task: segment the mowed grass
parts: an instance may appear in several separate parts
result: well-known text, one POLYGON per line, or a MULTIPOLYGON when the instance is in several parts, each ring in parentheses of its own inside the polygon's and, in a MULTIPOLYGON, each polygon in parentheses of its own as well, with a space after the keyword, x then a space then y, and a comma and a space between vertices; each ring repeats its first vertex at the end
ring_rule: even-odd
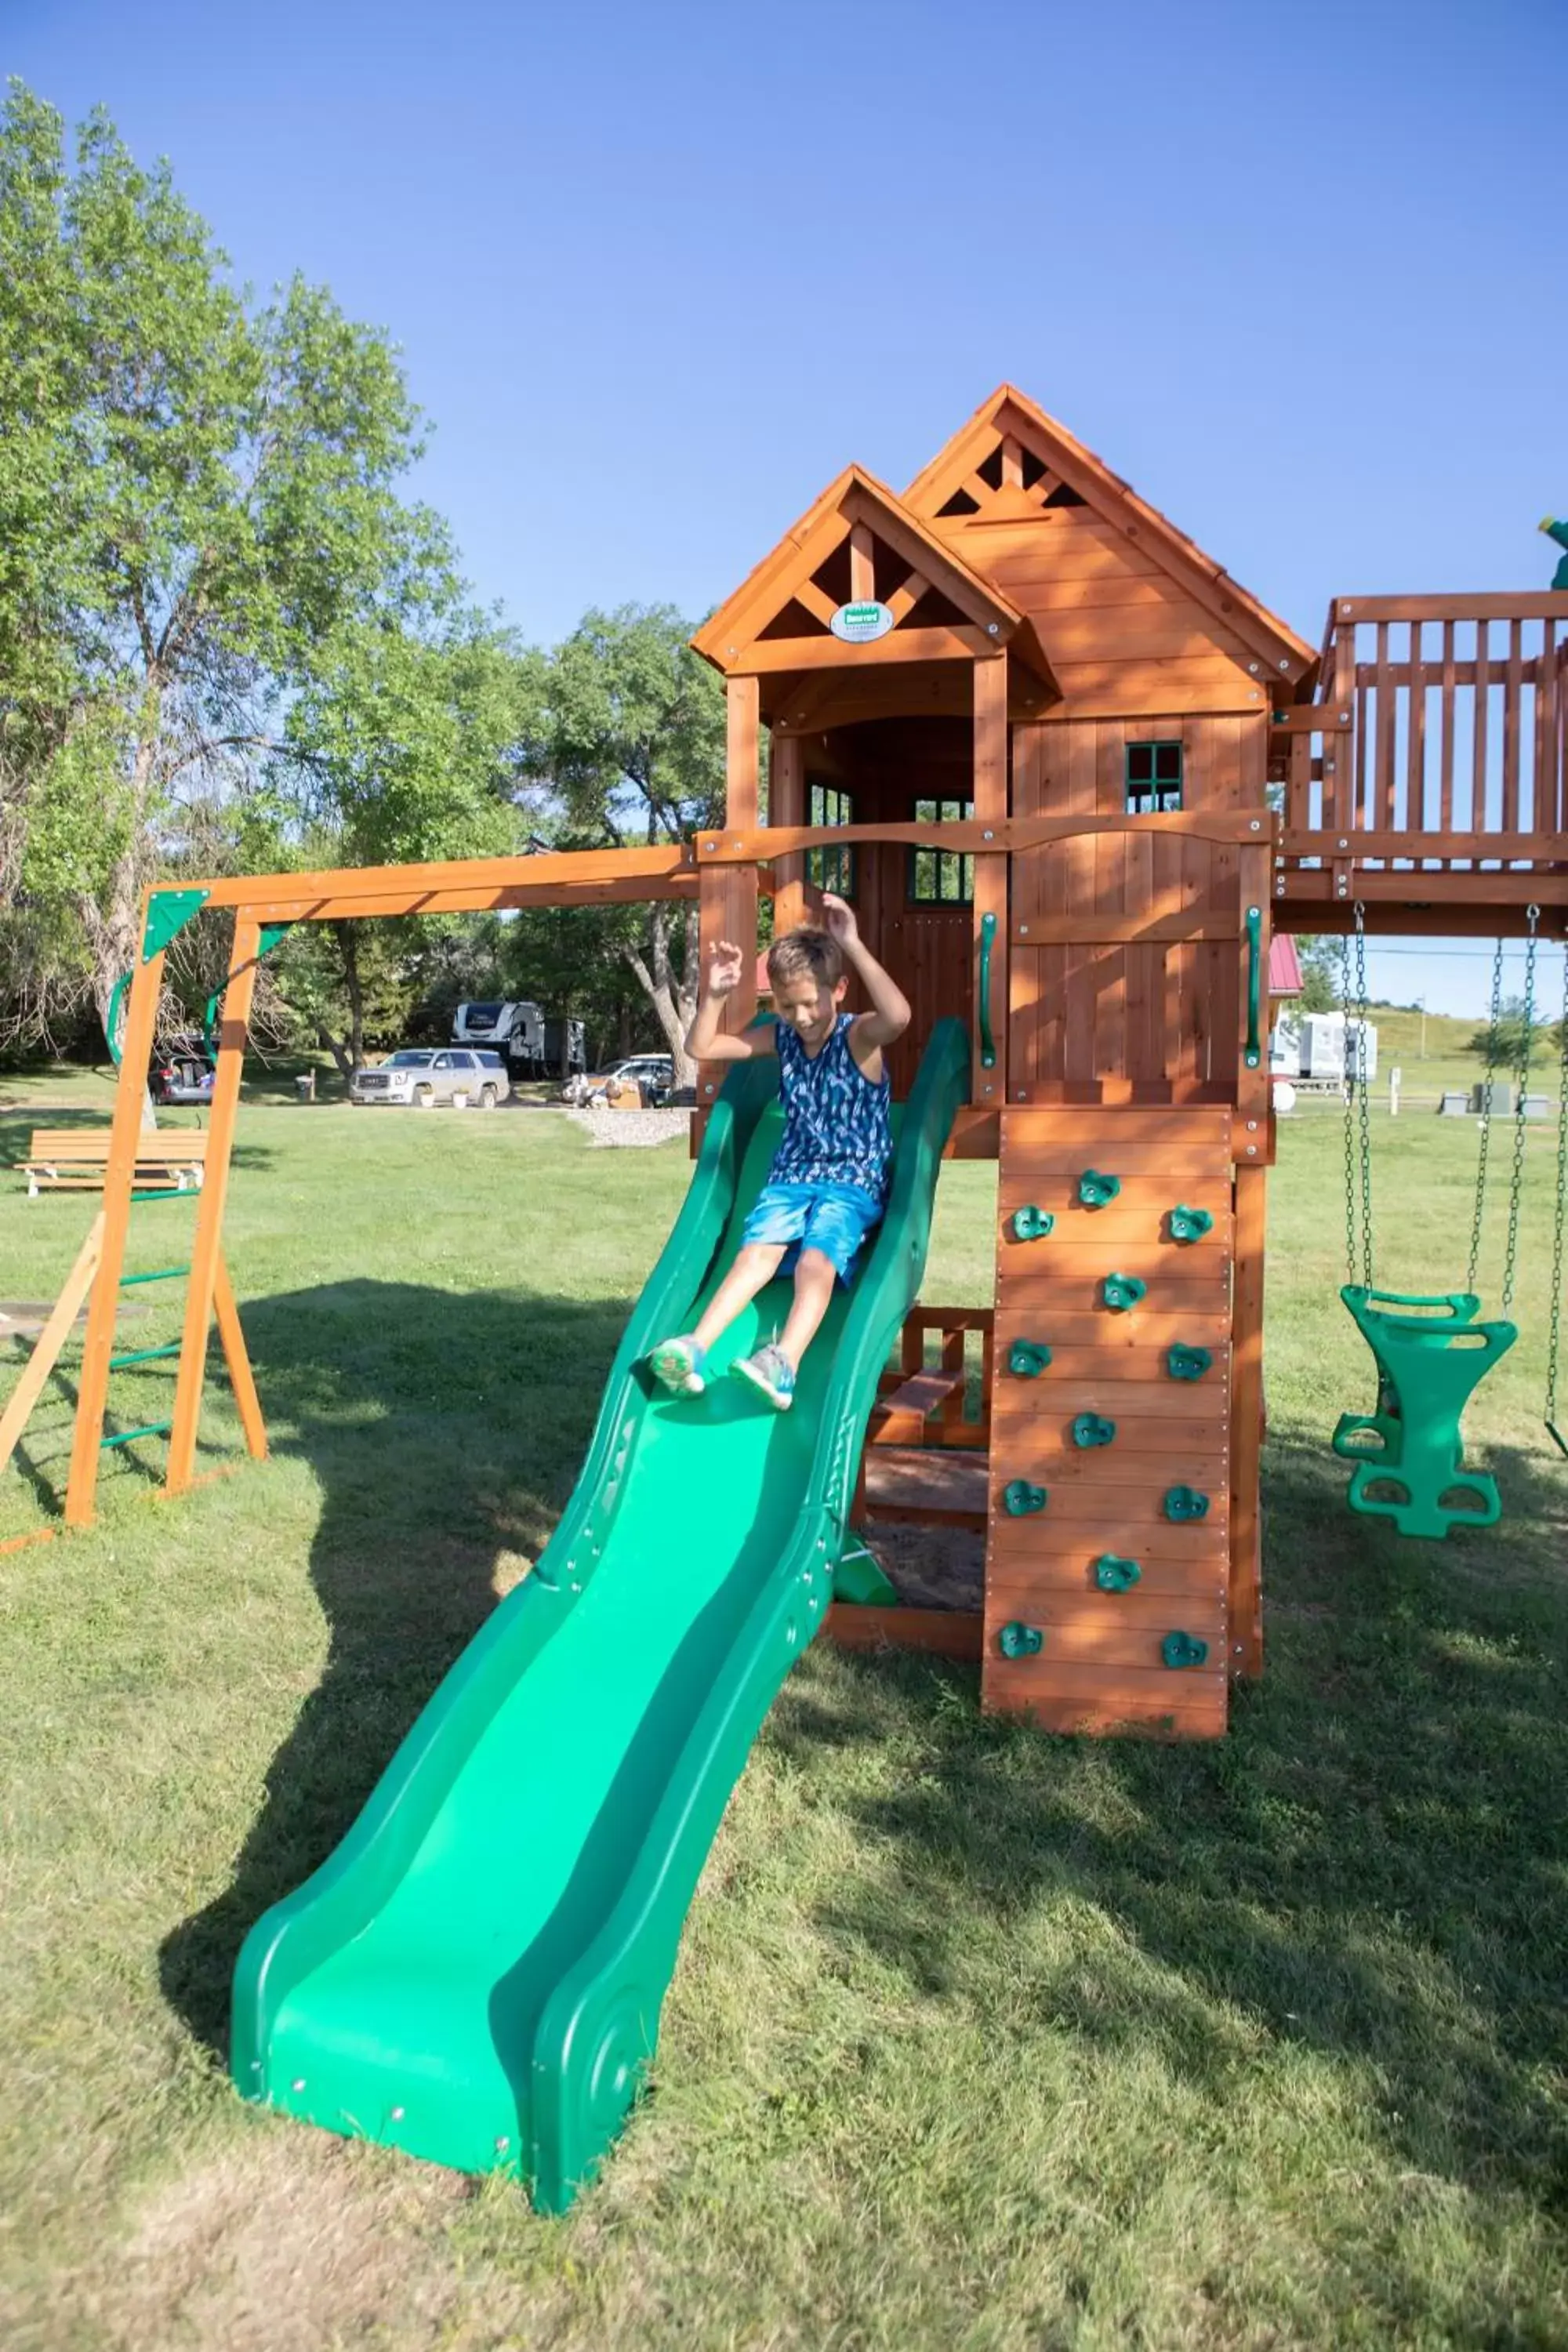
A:
MULTIPOLYGON (((563 2221, 535 2219, 521 2198, 263 2117, 233 2097, 221 2062, 229 1969, 246 1927, 332 1846, 439 1676, 541 1544, 570 1489, 619 1329, 688 1181, 684 1148, 605 1152, 553 1115, 407 1115, 259 1104, 245 1113, 227 1247, 269 1423, 274 1458, 171 1506, 153 1501, 155 1443, 109 1458, 96 1530, 0 1559, 5 1704, 0 1708, 0 2338, 10 2352, 652 2347, 1040 2352, 1040 2347, 1560 2346, 1568 2341, 1568 1762, 1563 1738, 1565 1480, 1540 1446, 1552 1139, 1531 1132, 1519 1308, 1527 1334, 1475 1401, 1474 1452, 1501 1477, 1509 1515, 1500 1529, 1416 1546, 1347 1514, 1325 1434, 1342 1406, 1371 1406, 1372 1371, 1344 1311, 1338 1124, 1288 1124, 1274 1183, 1268 1309, 1268 1668, 1221 1747, 1084 1746, 977 1717, 973 1673, 914 1659, 848 1659, 819 1643, 786 1683, 731 1802, 689 1921, 650 2092, 597 2185, 563 2221)), ((1422 1287, 1463 1278, 1474 1130, 1431 1117, 1378 1122, 1381 1276, 1422 1287)), ((967 1164, 945 1172, 928 1297, 983 1298, 990 1285, 993 1171, 967 1164)), ((81 1238, 88 1205, 15 1192, 0 1206, 6 1297, 49 1297, 81 1238)), ((0 1533, 28 1525, 64 1484, 69 1405, 58 1388, 0 1503, 0 1533)), ((138 1219, 140 1263, 174 1263, 189 1212, 159 1206, 138 1219)), ((154 1417, 168 1375, 153 1366, 115 1391, 122 1425, 154 1417)), ((106 1105, 87 1078, 11 1087, 33 1104, 106 1105)), ((237 1442, 217 1373, 205 1462, 237 1442)), ((14 1160, 35 1114, 0 1129, 14 1160)), ((1484 1270, 1495 1297, 1500 1215, 1484 1270)))

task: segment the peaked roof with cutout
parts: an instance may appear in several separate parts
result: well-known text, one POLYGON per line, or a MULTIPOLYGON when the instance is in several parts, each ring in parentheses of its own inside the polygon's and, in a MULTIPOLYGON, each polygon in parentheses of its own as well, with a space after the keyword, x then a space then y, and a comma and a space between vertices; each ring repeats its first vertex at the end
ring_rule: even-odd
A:
POLYGON ((1055 691, 1050 666, 1030 620, 994 583, 984 577, 885 485, 855 465, 840 475, 692 637, 693 648, 726 675, 818 665, 836 642, 829 628, 836 610, 850 598, 850 542, 873 570, 873 594, 891 608, 898 625, 893 638, 883 640, 889 656, 902 662, 993 655, 1006 646, 1055 691))
POLYGON ((1087 506, 1100 521, 1142 548, 1227 636, 1239 642, 1273 676, 1298 679, 1317 659, 1312 648, 1066 428, 1013 386, 1005 383, 980 406, 908 488, 903 503, 928 520, 972 515, 976 521, 1022 520, 1061 506, 1087 506))

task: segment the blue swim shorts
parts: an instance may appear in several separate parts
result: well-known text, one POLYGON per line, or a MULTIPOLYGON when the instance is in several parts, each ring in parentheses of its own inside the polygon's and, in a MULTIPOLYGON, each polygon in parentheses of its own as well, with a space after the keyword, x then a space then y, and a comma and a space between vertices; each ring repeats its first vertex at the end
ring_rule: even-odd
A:
POLYGON ((837 1184, 770 1183, 763 1188, 745 1221, 742 1239, 747 1243, 790 1244, 780 1268, 781 1275, 792 1274, 804 1247, 819 1251, 831 1260, 840 1281, 847 1285, 867 1239, 882 1219, 884 1205, 860 1188, 837 1184))

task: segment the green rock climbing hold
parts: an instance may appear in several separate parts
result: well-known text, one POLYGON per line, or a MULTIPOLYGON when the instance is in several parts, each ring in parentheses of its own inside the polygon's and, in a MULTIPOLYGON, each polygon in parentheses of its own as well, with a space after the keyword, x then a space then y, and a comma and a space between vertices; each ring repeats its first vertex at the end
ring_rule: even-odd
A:
POLYGON ((1100 1590, 1110 1592, 1122 1592, 1128 1591, 1141 1580, 1141 1564, 1135 1559, 1105 1553, 1093 1563, 1095 1581, 1100 1590))
POLYGON ((1021 1478, 1011 1481, 1004 1491, 1003 1499, 1005 1507, 1011 1516, 1019 1517, 1030 1515, 1045 1508, 1047 1501, 1047 1490, 1021 1478))
POLYGON ((1043 1647, 1044 1636, 1041 1629, 1019 1621, 1012 1621, 1001 1629, 997 1637, 997 1646, 1004 1656, 1013 1659, 1037 1654, 1043 1647))
POLYGON ((1179 1485, 1168 1489, 1164 1500, 1164 1512, 1167 1519, 1177 1522, 1200 1520, 1207 1515, 1210 1506, 1207 1495, 1186 1485, 1179 1485))
POLYGON ((1014 1213, 1011 1222, 1013 1236, 1017 1241, 1029 1242, 1048 1236, 1054 1228, 1055 1218, 1052 1213, 1042 1211, 1037 1205, 1030 1204, 1021 1207, 1014 1213))
POLYGON ((1016 1377, 1029 1379, 1038 1377, 1051 1363, 1051 1351, 1047 1344, 1016 1339, 1011 1346, 1008 1358, 1008 1370, 1016 1377))
POLYGON ((1173 1380, 1193 1381, 1199 1380, 1211 1369, 1213 1359, 1210 1350, 1202 1347, 1175 1344, 1168 1350, 1166 1361, 1168 1374, 1173 1380))
POLYGON ((1116 1433, 1116 1423, 1111 1420, 1091 1412, 1085 1412, 1076 1417, 1070 1426, 1073 1444, 1079 1448, 1106 1447, 1113 1442, 1116 1433))
POLYGON ((1142 1278, 1113 1272, 1103 1278, 1101 1291, 1103 1304, 1113 1312, 1125 1312, 1135 1307, 1146 1295, 1147 1284, 1142 1278))
POLYGON ((1079 1181, 1078 1194, 1080 1204, 1091 1208, 1100 1208, 1108 1205, 1121 1192, 1120 1177, 1092 1170, 1084 1171, 1079 1181))
POLYGON ((1212 1230, 1214 1221, 1212 1213, 1203 1208, 1193 1208, 1179 1202, 1169 1211, 1169 1228, 1172 1240, 1180 1244, 1188 1244, 1199 1240, 1212 1230))
POLYGON ((1208 1643, 1180 1630, 1173 1630, 1165 1636, 1162 1643, 1162 1657, 1166 1667, 1173 1669, 1191 1668, 1203 1664, 1208 1656, 1208 1643))

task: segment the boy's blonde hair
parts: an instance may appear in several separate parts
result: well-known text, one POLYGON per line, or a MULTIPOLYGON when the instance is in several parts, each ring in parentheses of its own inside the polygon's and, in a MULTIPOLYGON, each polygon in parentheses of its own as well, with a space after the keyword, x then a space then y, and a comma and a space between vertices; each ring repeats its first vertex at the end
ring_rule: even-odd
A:
POLYGON ((810 975, 822 986, 831 989, 844 977, 845 961, 838 941, 824 929, 804 925, 773 942, 767 956, 768 977, 773 986, 810 975))

